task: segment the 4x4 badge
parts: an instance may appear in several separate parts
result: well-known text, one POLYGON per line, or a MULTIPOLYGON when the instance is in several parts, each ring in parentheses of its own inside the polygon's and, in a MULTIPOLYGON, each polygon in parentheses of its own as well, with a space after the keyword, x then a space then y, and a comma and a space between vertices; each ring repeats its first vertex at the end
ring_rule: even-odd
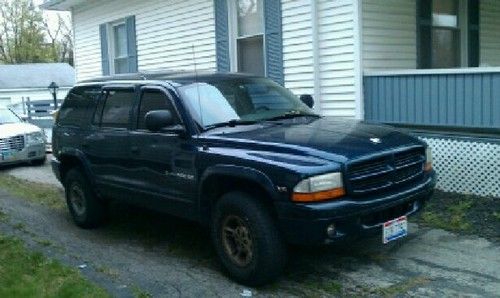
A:
POLYGON ((370 138, 370 141, 375 144, 379 144, 381 143, 381 139, 379 138, 370 138))

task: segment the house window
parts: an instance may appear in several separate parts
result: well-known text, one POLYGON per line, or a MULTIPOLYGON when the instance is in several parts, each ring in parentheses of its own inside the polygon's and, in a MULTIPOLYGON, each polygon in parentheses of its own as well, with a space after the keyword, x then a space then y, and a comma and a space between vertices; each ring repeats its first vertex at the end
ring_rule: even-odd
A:
POLYGON ((249 73, 268 77, 280 84, 284 84, 283 70, 282 18, 281 7, 281 1, 271 0, 214 0, 216 23, 215 21, 216 36, 217 67, 219 71, 233 71, 249 73))
POLYGON ((478 38, 478 23, 479 13, 477 0, 419 0, 418 5, 419 26, 418 39, 418 64, 419 68, 453 68, 471 66, 478 66, 479 43, 478 38))
POLYGON ((112 60, 113 62, 111 66, 113 67, 112 72, 118 74, 122 73, 126 73, 129 71, 128 62, 128 51, 127 44, 128 44, 126 27, 125 23, 120 23, 112 26, 112 32, 113 38, 109 39, 112 41, 111 46, 113 55, 112 60))
POLYGON ((451 68, 460 67, 461 63, 459 15, 458 1, 452 0, 434 0, 432 4, 432 15, 431 44, 432 51, 431 60, 431 66, 434 68, 451 68))
POLYGON ((103 24, 100 27, 102 65, 103 75, 127 73, 132 73, 137 72, 137 51, 135 25, 135 17, 132 16, 115 22, 103 24))
POLYGON ((229 8, 230 28, 231 42, 230 40, 231 62, 231 70, 240 72, 249 73, 261 76, 265 76, 264 45, 264 23, 263 0, 237 0, 228 2, 229 8))

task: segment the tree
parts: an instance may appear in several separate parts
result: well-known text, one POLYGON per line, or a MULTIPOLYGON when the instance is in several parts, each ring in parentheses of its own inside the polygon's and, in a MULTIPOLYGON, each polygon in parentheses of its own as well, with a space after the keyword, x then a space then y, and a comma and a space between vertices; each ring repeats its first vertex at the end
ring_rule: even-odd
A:
POLYGON ((50 30, 47 20, 44 20, 42 12, 36 7, 31 0, 0 0, 0 63, 10 64, 21 63, 60 62, 71 62, 72 52, 71 30, 67 22, 60 16, 58 20, 58 27, 54 30, 50 30))
POLYGON ((49 44, 53 52, 53 56, 57 59, 56 62, 66 62, 73 65, 73 46, 71 25, 71 21, 69 17, 64 17, 59 14, 56 16, 57 20, 55 26, 50 26, 46 18, 43 21, 47 39, 49 40, 49 44))

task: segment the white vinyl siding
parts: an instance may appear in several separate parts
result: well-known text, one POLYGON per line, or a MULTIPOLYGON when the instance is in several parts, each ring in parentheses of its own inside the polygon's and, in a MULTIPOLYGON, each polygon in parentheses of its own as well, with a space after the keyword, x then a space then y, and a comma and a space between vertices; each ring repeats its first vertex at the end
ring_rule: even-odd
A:
MULTIPOLYGON (((316 0, 317 4, 318 58, 318 80, 319 98, 315 98, 315 103, 322 115, 329 116, 354 117, 356 111, 355 92, 356 88, 355 77, 354 14, 354 0, 316 0)), ((314 23, 311 0, 282 0, 284 72, 285 86, 293 91, 296 95, 307 94, 314 95, 315 87, 314 47, 313 30, 314 23)))
POLYGON ((93 2, 73 10, 73 17, 75 36, 75 63, 78 80, 90 78, 102 75, 99 30, 99 25, 121 19, 132 15, 136 16, 136 30, 139 71, 149 70, 162 68, 172 70, 193 70, 195 63, 193 59, 193 46, 197 69, 201 71, 216 69, 214 12, 213 1, 200 0, 170 1, 145 0, 141 1, 124 0, 93 2))
POLYGON ((356 71, 362 71, 356 68, 356 59, 354 18, 357 12, 353 3, 355 0, 339 0, 335 1, 327 0, 319 0, 318 4, 319 58, 321 105, 321 111, 323 115, 330 116, 353 117, 356 115, 356 81, 355 77, 356 71))
POLYGON ((283 30, 283 48, 284 70, 284 76, 285 86, 290 89, 297 95, 314 93, 313 52, 313 38, 310 0, 282 0, 282 12, 283 18, 282 22, 283 30))
POLYGON ((496 0, 481 0, 479 5, 480 7, 480 20, 479 18, 480 26, 480 62, 481 66, 500 66, 500 32, 499 34, 500 26, 500 1, 496 0))
POLYGON ((369 70, 400 69, 414 69, 417 67, 416 22, 416 0, 362 0, 362 6, 363 16, 362 20, 363 26, 363 61, 364 69, 369 70))

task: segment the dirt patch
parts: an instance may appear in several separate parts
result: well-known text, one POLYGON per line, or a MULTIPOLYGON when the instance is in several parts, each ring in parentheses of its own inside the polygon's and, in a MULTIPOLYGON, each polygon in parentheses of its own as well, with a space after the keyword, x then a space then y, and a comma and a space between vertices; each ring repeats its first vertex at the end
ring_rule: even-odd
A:
POLYGON ((433 197, 425 207, 423 211, 418 217, 418 223, 424 226, 442 229, 467 235, 476 235, 496 242, 500 242, 500 199, 498 198, 476 196, 436 191, 433 197))

